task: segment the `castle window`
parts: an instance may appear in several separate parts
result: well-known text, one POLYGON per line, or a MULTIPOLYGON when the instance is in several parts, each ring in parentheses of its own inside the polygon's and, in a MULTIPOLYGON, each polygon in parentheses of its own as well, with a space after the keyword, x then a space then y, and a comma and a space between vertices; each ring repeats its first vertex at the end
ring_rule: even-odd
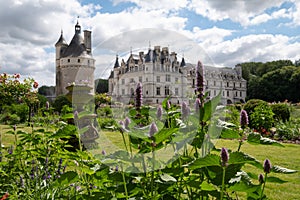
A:
POLYGON ((240 89, 242 87, 242 83, 240 83, 240 89))
POLYGON ((216 86, 216 81, 215 82, 214 80, 213 85, 216 86))
POLYGON ((156 76, 156 81, 159 82, 160 82, 160 76, 156 76))
POLYGON ((178 96, 179 94, 179 89, 177 88, 175 88, 175 95, 178 96))
POLYGON ((178 77, 175 78, 175 83, 178 83, 178 77))
POLYGON ((156 95, 161 95, 160 91, 160 87, 157 87, 156 90, 156 95))
POLYGON ((78 59, 78 63, 80 63, 80 59, 78 59))
POLYGON ((170 82, 171 81, 171 77, 170 74, 166 74, 166 82, 170 82))
POLYGON ((228 88, 229 86, 229 82, 226 82, 227 86, 228 88))
POLYGON ((139 80, 139 82, 142 83, 142 77, 140 75, 139 80))
POLYGON ((125 89, 122 89, 122 95, 125 95, 125 89))
POLYGON ((125 84, 125 79, 120 80, 122 81, 122 84, 125 84))
POLYGON ((165 86, 165 95, 170 95, 170 90, 169 86, 165 86))
POLYGON ((227 91, 227 97, 229 97, 229 91, 227 91))
POLYGON ((242 97, 242 91, 240 91, 240 97, 242 97))
POLYGON ((68 59, 68 63, 70 63, 70 59, 68 59))
POLYGON ((193 79, 192 82, 192 86, 194 89, 195 85, 195 79, 193 79))

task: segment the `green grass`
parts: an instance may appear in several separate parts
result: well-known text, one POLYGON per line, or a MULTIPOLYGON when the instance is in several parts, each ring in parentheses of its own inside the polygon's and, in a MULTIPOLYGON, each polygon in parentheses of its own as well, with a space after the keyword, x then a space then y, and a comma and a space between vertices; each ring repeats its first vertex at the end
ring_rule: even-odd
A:
MULTIPOLYGON (((289 182, 281 184, 267 182, 265 192, 269 199, 276 200, 283 200, 281 199, 293 200, 300 199, 300 158, 299 153, 300 149, 300 145, 290 144, 284 144, 284 147, 273 146, 259 145, 253 145, 246 143, 244 143, 241 149, 243 152, 253 156, 262 163, 267 158, 271 161, 272 165, 276 165, 287 168, 291 169, 298 170, 298 172, 294 174, 279 174, 271 173, 270 176, 274 176, 289 182)), ((238 142, 235 140, 219 140, 216 144, 217 148, 225 147, 232 150, 237 150, 238 146, 238 142)), ((259 175, 262 171, 252 166, 247 165, 244 170, 259 175)))

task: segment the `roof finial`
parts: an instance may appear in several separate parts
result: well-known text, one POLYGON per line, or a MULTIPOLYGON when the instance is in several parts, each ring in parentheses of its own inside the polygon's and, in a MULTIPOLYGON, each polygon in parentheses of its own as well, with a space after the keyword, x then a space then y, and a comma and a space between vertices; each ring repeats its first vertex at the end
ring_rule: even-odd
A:
POLYGON ((151 49, 151 41, 149 39, 149 49, 151 49))
POLYGON ((130 53, 132 56, 132 47, 130 47, 130 53))

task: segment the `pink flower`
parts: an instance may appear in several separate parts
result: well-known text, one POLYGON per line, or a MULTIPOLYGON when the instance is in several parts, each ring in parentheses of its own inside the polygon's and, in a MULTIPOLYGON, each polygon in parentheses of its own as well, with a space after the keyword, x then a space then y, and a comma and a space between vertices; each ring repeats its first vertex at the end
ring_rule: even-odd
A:
POLYGON ((33 85, 33 86, 35 89, 38 88, 39 85, 38 82, 35 81, 33 85))
POLYGON ((16 79, 20 78, 20 74, 18 73, 19 74, 14 74, 14 78, 16 79))
POLYGON ((158 130, 157 125, 153 122, 150 126, 149 133, 149 137, 155 136, 154 135, 155 133, 159 131, 158 130))

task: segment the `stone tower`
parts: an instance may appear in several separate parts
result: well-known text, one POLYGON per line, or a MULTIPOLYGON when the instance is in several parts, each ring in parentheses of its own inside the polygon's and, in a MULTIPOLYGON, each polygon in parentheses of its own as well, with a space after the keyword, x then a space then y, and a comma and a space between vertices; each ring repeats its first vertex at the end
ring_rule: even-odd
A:
POLYGON ((66 87, 71 84, 83 84, 88 85, 94 88, 94 80, 95 60, 92 55, 91 31, 84 30, 84 37, 82 37, 81 32, 81 27, 78 22, 75 26, 75 33, 69 45, 65 40, 62 32, 55 46, 56 50, 56 96, 67 93, 66 87))

